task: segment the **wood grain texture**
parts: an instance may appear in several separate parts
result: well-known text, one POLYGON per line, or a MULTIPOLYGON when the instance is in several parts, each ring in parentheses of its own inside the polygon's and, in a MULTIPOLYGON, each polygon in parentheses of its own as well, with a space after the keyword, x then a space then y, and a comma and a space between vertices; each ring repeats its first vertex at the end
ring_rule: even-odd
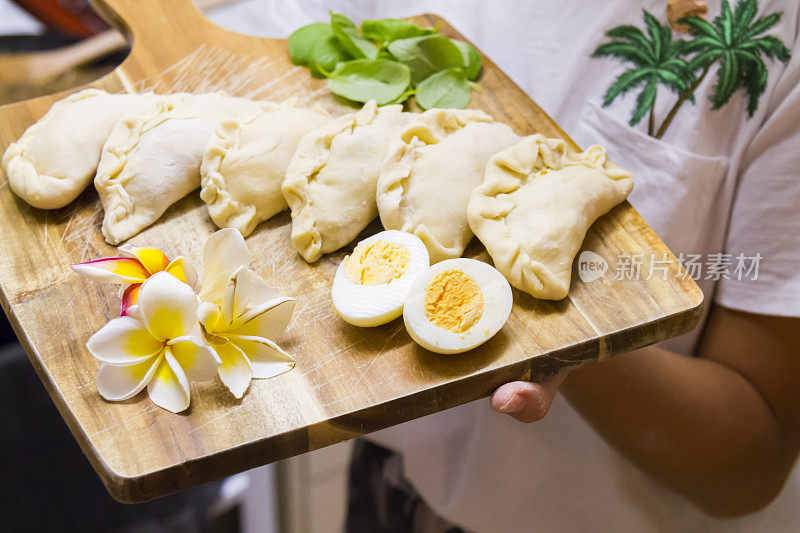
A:
MULTIPOLYGON (((689 331, 699 318, 703 295, 693 281, 684 278, 676 260, 627 201, 594 224, 582 246, 609 260, 609 272, 600 280, 584 284, 575 276, 569 297, 559 302, 539 301, 516 290, 513 313, 503 330, 483 347, 459 356, 437 356, 414 345, 399 320, 375 329, 353 328, 333 315, 329 290, 336 268, 347 251, 328 256, 315 265, 307 265, 290 245, 290 217, 286 212, 261 225, 247 240, 253 255, 252 268, 268 281, 299 300, 293 321, 279 343, 298 360, 296 369, 275 379, 254 381, 242 401, 236 401, 218 380, 192 386, 192 405, 185 414, 176 415, 155 407, 143 393, 123 403, 105 403, 94 388, 98 365, 85 348, 85 340, 118 312, 118 289, 73 275, 68 264, 115 254, 100 233, 102 211, 95 192, 89 189, 65 209, 46 212, 32 208, 10 193, 5 176, 0 176, 0 279, 2 303, 39 376, 84 451, 112 495, 121 501, 136 502, 324 446, 487 396, 498 384, 515 379, 531 379, 643 346, 689 331), (646 279, 651 263, 646 256, 639 281, 613 279, 616 260, 620 253, 667 255, 670 260, 666 280, 659 274, 646 279)), ((95 0, 103 15, 132 36, 132 53, 114 73, 92 84, 110 91, 202 92, 220 90, 257 99, 298 98, 300 106, 319 103, 336 114, 352 109, 329 95, 325 84, 289 62, 285 41, 242 36, 212 25, 185 0, 95 0)), ((470 107, 483 109, 521 134, 539 133, 567 138, 564 132, 488 59, 484 57, 483 91, 475 93, 470 107)), ((158 246, 171 255, 186 255, 199 265, 204 241, 215 229, 197 193, 174 205, 156 224, 131 240, 133 244, 158 246)), ((0 107, 0 146, 3 150, 65 93, 0 107)), ((461 37, 446 22, 432 15, 416 16, 417 23, 439 26, 444 34, 461 37)), ((486 252, 475 239, 465 255, 487 260, 486 252)), ((374 222, 364 234, 380 229, 374 222)))

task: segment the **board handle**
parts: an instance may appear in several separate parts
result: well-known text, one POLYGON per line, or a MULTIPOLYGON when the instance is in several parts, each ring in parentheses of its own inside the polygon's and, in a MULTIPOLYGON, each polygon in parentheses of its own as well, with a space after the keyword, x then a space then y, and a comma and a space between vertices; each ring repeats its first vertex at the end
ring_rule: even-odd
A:
MULTIPOLYGON (((90 3, 100 16, 134 42, 147 42, 148 47, 158 51, 159 47, 181 42, 179 35, 192 33, 203 27, 214 27, 191 0, 90 0, 90 3)), ((207 0, 205 4, 213 4, 216 2, 207 0)))

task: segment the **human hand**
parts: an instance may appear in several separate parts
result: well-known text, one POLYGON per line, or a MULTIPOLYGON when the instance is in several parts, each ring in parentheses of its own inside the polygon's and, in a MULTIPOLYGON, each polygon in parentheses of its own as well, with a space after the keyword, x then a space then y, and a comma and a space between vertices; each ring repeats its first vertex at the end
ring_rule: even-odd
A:
POLYGON ((496 389, 491 398, 492 408, 499 413, 507 414, 521 422, 528 423, 541 420, 547 413, 558 389, 567 376, 569 372, 562 373, 544 378, 541 383, 518 381, 505 384, 496 389))

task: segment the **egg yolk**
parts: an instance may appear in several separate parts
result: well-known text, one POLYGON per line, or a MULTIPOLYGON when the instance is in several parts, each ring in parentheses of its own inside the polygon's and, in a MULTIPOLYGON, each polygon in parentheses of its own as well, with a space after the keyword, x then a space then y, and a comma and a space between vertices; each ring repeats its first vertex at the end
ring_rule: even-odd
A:
POLYGON ((366 244, 357 246, 352 256, 348 258, 345 267, 346 276, 352 281, 361 285, 378 285, 387 284, 403 275, 408 267, 410 256, 408 249, 399 243, 382 240, 378 240, 366 244))
POLYGON ((481 318, 484 308, 484 299, 480 287, 470 276, 459 270, 451 269, 438 274, 427 287, 424 301, 426 318, 433 324, 442 329, 456 333, 462 333, 470 329, 481 318))

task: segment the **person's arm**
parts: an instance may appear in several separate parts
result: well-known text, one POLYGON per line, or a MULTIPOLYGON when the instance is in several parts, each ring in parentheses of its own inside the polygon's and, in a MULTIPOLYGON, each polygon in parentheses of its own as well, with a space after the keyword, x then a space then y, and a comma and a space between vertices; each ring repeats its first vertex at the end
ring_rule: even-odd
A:
MULTIPOLYGON (((713 306, 695 358, 679 355, 653 346, 572 371, 560 387, 566 398, 606 441, 648 473, 679 492, 706 511, 716 516, 732 516, 751 512, 768 504, 782 488, 800 450, 800 319, 750 314, 717 306, 713 306)), ((493 408, 527 422, 543 417, 562 376, 540 385, 516 382, 499 387, 492 399, 493 408)))

